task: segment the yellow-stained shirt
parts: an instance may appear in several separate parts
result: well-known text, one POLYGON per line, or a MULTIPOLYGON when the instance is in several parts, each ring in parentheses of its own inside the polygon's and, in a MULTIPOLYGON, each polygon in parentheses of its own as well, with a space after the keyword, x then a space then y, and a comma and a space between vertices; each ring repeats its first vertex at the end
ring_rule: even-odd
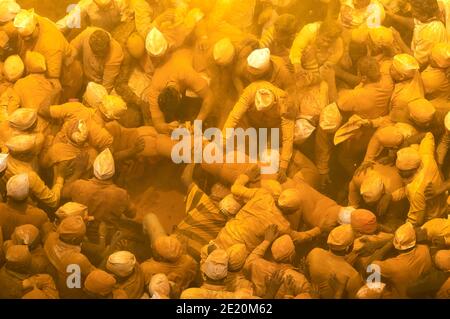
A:
POLYGON ((408 214, 408 221, 414 225, 419 226, 425 222, 434 218, 442 217, 447 211, 446 194, 443 194, 431 200, 427 201, 425 198, 424 191, 427 185, 430 183, 439 187, 443 182, 440 172, 435 159, 435 144, 434 137, 431 133, 427 133, 421 143, 419 150, 422 162, 417 174, 414 177, 411 183, 406 186, 406 195, 410 203, 410 208, 408 214))
POLYGON ((288 100, 288 94, 270 83, 265 81, 259 81, 251 84, 245 89, 229 114, 222 131, 223 136, 226 137, 226 129, 239 127, 240 121, 246 118, 252 127, 261 128, 281 128, 281 138, 280 167, 286 169, 292 156, 295 123, 291 114, 290 106, 288 100), (261 111, 257 110, 255 104, 255 97, 258 90, 263 88, 268 89, 274 93, 275 97, 275 104, 267 110, 261 111))

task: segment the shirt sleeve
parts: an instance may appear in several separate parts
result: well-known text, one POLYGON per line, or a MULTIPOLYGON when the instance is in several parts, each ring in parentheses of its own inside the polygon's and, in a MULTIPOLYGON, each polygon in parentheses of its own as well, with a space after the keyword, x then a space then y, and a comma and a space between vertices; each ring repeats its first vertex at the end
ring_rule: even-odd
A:
POLYGON ((61 190, 63 185, 58 183, 54 185, 52 189, 48 188, 38 175, 34 172, 29 172, 30 185, 30 189, 32 194, 41 202, 52 208, 57 206, 59 202, 61 190))
POLYGON ((228 117, 224 125, 223 132, 222 132, 224 139, 226 136, 226 128, 236 128, 240 121, 244 116, 251 104, 254 100, 254 96, 256 91, 255 87, 251 85, 251 86, 247 87, 241 95, 239 99, 228 116, 228 117))
POLYGON ((115 85, 116 79, 120 72, 120 69, 124 56, 122 49, 118 43, 113 40, 112 43, 112 49, 111 58, 106 62, 104 66, 103 79, 103 85, 108 92, 111 92, 115 85))
POLYGON ((302 65, 302 57, 304 49, 310 44, 314 41, 318 28, 316 24, 309 24, 303 27, 303 28, 296 37, 292 45, 289 56, 290 61, 294 65, 302 65))

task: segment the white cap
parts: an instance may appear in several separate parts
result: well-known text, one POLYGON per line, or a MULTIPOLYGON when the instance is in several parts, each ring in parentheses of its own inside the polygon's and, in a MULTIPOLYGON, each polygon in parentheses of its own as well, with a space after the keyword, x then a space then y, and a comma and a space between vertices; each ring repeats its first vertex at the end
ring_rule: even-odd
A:
POLYGON ((14 20, 14 25, 18 30, 19 34, 23 36, 27 36, 31 35, 34 31, 36 27, 37 23, 37 17, 34 11, 34 9, 29 9, 31 10, 21 10, 16 16, 14 20))
POLYGON ((295 123, 294 138, 294 143, 299 144, 300 144, 306 141, 312 134, 315 131, 316 127, 314 126, 306 119, 300 118, 302 119, 297 119, 295 123))
POLYGON ((19 4, 18 4, 13 0, 2 0, 0 3, 0 23, 3 23, 8 22, 13 20, 17 14, 18 13, 20 12, 21 8, 19 4))
POLYGON ((232 194, 229 194, 223 198, 219 203, 219 209, 220 209, 226 212, 231 215, 236 215, 237 213, 240 209, 242 205, 237 201, 236 200, 232 194))
POLYGON ((153 27, 148 34, 146 38, 146 49, 149 55, 153 56, 154 57, 158 57, 163 56, 166 52, 168 48, 168 43, 166 39, 162 33, 155 27, 153 27))
POLYGON ((113 95, 107 95, 105 96, 104 96, 99 106, 100 111, 104 114, 107 119, 112 120, 118 120, 127 110, 127 106, 123 99, 121 97, 113 95))
POLYGON ((384 184, 380 174, 374 171, 370 171, 365 177, 361 185, 360 189, 360 193, 363 197, 366 202, 371 203, 375 202, 379 200, 383 192, 384 188, 384 184))
POLYGON ((136 264, 136 260, 135 255, 128 251, 117 251, 110 255, 107 261, 106 268, 107 270, 120 277, 126 277, 130 275, 133 271, 136 264))
POLYGON ((70 216, 80 216, 84 219, 88 213, 88 207, 84 205, 79 203, 73 202, 67 202, 58 209, 55 214, 59 219, 60 220, 62 220, 70 216))
POLYGON ((160 274, 154 274, 151 278, 148 288, 152 298, 153 299, 169 298, 171 288, 170 285, 169 281, 166 275, 162 273, 158 273, 160 274))
POLYGON ((320 114, 320 117, 319 124, 322 130, 326 132, 335 132, 341 126, 342 122, 342 116, 336 103, 332 103, 323 108, 320 114))
POLYGON ((1 173, 6 170, 7 166, 7 160, 9 155, 7 154, 0 153, 0 173, 1 173))
POLYGON ((10 55, 5 61, 3 65, 3 72, 6 78, 11 82, 13 82, 21 78, 24 72, 25 67, 23 62, 19 55, 10 55))
POLYGON ((413 56, 406 54, 399 54, 395 56, 394 55, 392 66, 401 74, 407 77, 412 77, 415 73, 417 71, 421 68, 418 62, 413 56))
POLYGON ((97 179, 102 180, 107 180, 113 177, 115 173, 115 168, 114 159, 110 150, 107 148, 98 155, 95 160, 93 165, 94 169, 94 174, 97 179))
POLYGON ((412 147, 407 147, 398 151, 397 154, 396 167, 400 170, 405 170, 405 171, 409 170, 416 169, 420 166, 421 162, 421 157, 419 152, 416 148, 412 147))
POLYGON ((263 88, 256 90, 255 99, 255 104, 257 111, 261 111, 270 107, 274 104, 275 98, 274 94, 271 90, 263 88))
POLYGON ((9 126, 15 129, 22 131, 24 131, 28 129, 34 125, 37 119, 37 112, 35 109, 29 108, 20 108, 16 110, 8 117, 9 126))
POLYGON ((349 207, 341 207, 340 212, 339 210, 338 220, 339 224, 351 224, 351 216, 353 211, 355 211, 355 208, 351 206, 347 206, 349 207))
POLYGON ((254 73, 260 74, 265 72, 269 69, 270 65, 270 61, 271 55, 270 51, 267 47, 262 49, 257 49, 255 50, 248 56, 247 61, 249 67, 251 72, 254 73))
POLYGON ((223 38, 214 45, 213 52, 213 57, 215 62, 219 65, 226 65, 230 64, 233 60, 235 56, 236 51, 234 46, 230 39, 228 38, 223 38))
POLYGON ((7 190, 7 196, 8 196, 16 200, 23 200, 27 198, 29 194, 29 181, 28 174, 24 173, 12 176, 8 181, 6 186, 7 190))
POLYGON ((25 134, 21 135, 18 135, 14 136, 7 141, 6 145, 10 152, 23 153, 31 151, 35 145, 36 141, 36 135, 30 134, 25 134))
POLYGON ((104 97, 108 95, 106 88, 102 85, 95 82, 89 82, 87 85, 86 90, 84 96, 83 96, 85 101, 89 106, 94 108, 99 107, 104 97))

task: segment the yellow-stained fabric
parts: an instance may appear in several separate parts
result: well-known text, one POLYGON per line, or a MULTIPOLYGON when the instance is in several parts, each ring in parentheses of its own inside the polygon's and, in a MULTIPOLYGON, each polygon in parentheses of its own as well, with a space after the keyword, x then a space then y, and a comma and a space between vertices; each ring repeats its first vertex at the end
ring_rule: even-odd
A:
POLYGON ((408 221, 414 225, 419 226, 431 219, 440 217, 447 213, 446 195, 444 194, 426 202, 424 192, 426 187, 430 182, 437 187, 443 183, 442 178, 434 156, 435 150, 435 144, 433 135, 431 133, 427 133, 420 145, 419 151, 421 158, 421 166, 418 172, 414 177, 411 183, 406 186, 408 199, 410 202, 410 208, 408 214, 408 221))
POLYGON ((359 289, 364 285, 364 281, 359 274, 343 257, 335 255, 330 252, 320 248, 315 248, 306 256, 306 264, 308 268, 311 279, 311 284, 317 286, 320 297, 323 298, 331 299, 335 298, 336 291, 330 286, 329 281, 332 276, 336 276, 338 281, 342 281, 348 279, 345 289, 345 296, 348 298, 354 298, 359 289))
POLYGON ((150 88, 149 87, 148 99, 151 116, 153 124, 158 131, 160 131, 161 127, 160 125, 164 122, 164 115, 159 107, 158 101, 158 97, 161 91, 170 83, 176 85, 180 92, 184 93, 188 90, 192 91, 201 97, 204 97, 208 88, 208 83, 204 77, 200 73, 196 72, 192 66, 193 52, 188 49, 180 49, 172 54, 172 55, 165 63, 155 70, 150 88))
POLYGON ((395 85, 394 91, 391 98, 390 105, 390 117, 392 121, 397 122, 403 122, 408 123, 409 121, 408 106, 409 102, 419 99, 424 98, 424 93, 423 82, 420 74, 417 70, 417 72, 413 79, 397 83, 395 85))
POLYGON ((229 218, 229 217, 219 210, 216 205, 196 184, 192 184, 186 198, 186 212, 187 216, 176 226, 174 233, 180 241, 185 247, 188 254, 192 256, 195 260, 200 261, 200 256, 201 248, 207 244, 212 240, 215 239, 220 230, 224 227, 229 218))
POLYGON ((434 46, 439 43, 447 42, 447 36, 445 26, 440 20, 437 19, 430 22, 423 23, 415 19, 415 24, 413 38, 411 44, 411 48, 414 52, 414 56, 421 65, 424 65, 428 63, 431 52, 434 46))
POLYGON ((393 287, 401 298, 407 297, 406 293, 409 285, 413 283, 432 268, 432 263, 429 248, 424 245, 418 245, 413 250, 402 253, 396 257, 390 258, 383 261, 376 261, 372 264, 377 265, 381 268, 381 274, 393 287))
POLYGON ((166 275, 170 281, 172 281, 177 284, 177 286, 180 290, 180 292, 176 292, 175 294, 179 293, 189 287, 189 286, 194 279, 198 270, 198 266, 194 259, 188 255, 182 255, 182 257, 177 261, 173 263, 164 262, 160 262, 153 259, 149 259, 141 264, 141 268, 143 272, 145 277, 145 282, 147 286, 150 282, 151 278, 154 274, 162 273, 166 275))
POLYGON ((52 188, 49 188, 35 171, 30 163, 21 161, 10 157, 8 161, 8 167, 5 174, 3 178, 6 181, 13 176, 19 174, 24 173, 28 174, 30 189, 30 195, 34 198, 45 204, 50 207, 55 207, 59 204, 60 194, 63 184, 63 180, 57 178, 57 181, 52 188))
POLYGON ((365 119, 374 119, 388 114, 388 107, 393 88, 391 77, 383 74, 380 81, 376 83, 360 84, 355 89, 349 90, 342 90, 339 94, 337 103, 340 110, 346 112, 350 112, 359 116, 365 119))
MULTIPOLYGON (((296 71, 299 66, 309 70, 308 64, 311 64, 311 61, 302 61, 302 56, 305 49, 309 46, 313 46, 317 38, 317 35, 321 25, 321 21, 305 25, 301 31, 297 35, 292 45, 289 57, 291 63, 296 67, 296 71)), ((320 66, 326 61, 334 65, 338 63, 342 56, 344 51, 344 45, 342 39, 338 38, 332 45, 326 53, 324 58, 320 59, 323 61, 318 61, 320 66)))
POLYGON ((427 234, 428 240, 432 241, 431 240, 436 237, 444 237, 446 246, 450 246, 450 219, 439 218, 435 218, 423 224, 421 228, 425 230, 426 230, 427 234))
POLYGON ((17 95, 20 99, 21 107, 26 108, 32 108, 38 111, 41 107, 45 107, 55 103, 59 93, 60 93, 60 89, 54 85, 54 83, 47 79, 44 74, 31 74, 27 76, 18 80, 14 85, 14 90, 17 95))
POLYGON ((391 194, 400 189, 404 186, 403 181, 400 176, 396 167, 375 163, 374 167, 370 171, 369 169, 366 173, 362 173, 353 177, 349 185, 349 193, 348 197, 349 205, 355 207, 359 207, 364 202, 360 194, 360 188, 365 178, 371 171, 375 171, 381 178, 383 182, 384 188, 384 192, 387 194, 391 194))
POLYGON ((204 284, 198 288, 190 288, 183 291, 181 295, 180 299, 240 299, 239 295, 233 292, 227 291, 227 287, 223 285, 214 285, 204 284))
POLYGON ((422 73, 421 75, 423 82, 425 97, 433 103, 433 100, 440 99, 447 100, 450 96, 450 82, 447 77, 444 69, 433 68, 432 66, 428 66, 422 73))
MULTIPOLYGON (((86 107, 82 104, 77 102, 70 102, 60 105, 54 105, 50 106, 50 116, 55 119, 60 119, 67 123, 71 120, 79 120, 81 119, 86 121, 89 131, 89 143, 95 148, 100 151, 106 148, 111 148, 113 143, 113 139, 106 129, 103 128, 104 124, 98 110, 86 107)), ((63 133, 59 132, 55 139, 55 142, 64 140, 63 133)))
POLYGON ((295 291, 290 291, 283 282, 277 293, 276 297, 284 298, 284 296, 288 294, 294 296, 303 293, 309 294, 311 291, 311 286, 310 284, 304 275, 296 271, 293 265, 277 263, 264 259, 264 255, 270 245, 269 241, 264 241, 254 249, 247 259, 244 267, 244 271, 248 276, 255 288, 254 294, 259 297, 264 297, 267 290, 265 277, 273 275, 275 271, 280 270, 284 271, 284 278, 286 278, 288 274, 293 276, 295 284, 295 291))
POLYGON ((280 167, 287 168, 292 155, 295 123, 293 119, 289 118, 289 110, 290 106, 288 100, 288 96, 286 92, 279 89, 270 83, 265 81, 258 81, 248 86, 241 95, 239 99, 234 106, 225 123, 222 132, 223 136, 226 136, 226 129, 239 127, 239 125, 243 119, 247 119, 251 126, 257 128, 281 128, 281 140, 280 167), (255 104, 255 98, 257 91, 262 88, 267 89, 274 93, 276 102, 271 107, 264 111, 257 111, 255 104))
POLYGON ((27 51, 33 51, 41 53, 45 58, 47 65, 47 77, 54 79, 60 78, 65 60, 70 57, 71 51, 69 44, 62 34, 56 27, 54 23, 48 19, 37 15, 37 17, 39 28, 39 33, 36 41, 32 41, 31 45, 23 40, 19 40, 19 54, 24 60, 27 51))
POLYGON ((393 125, 391 125, 379 129, 375 132, 370 141, 368 145, 364 161, 375 161, 385 148, 400 147, 404 140, 404 137, 400 130, 393 125))
POLYGON ((92 81, 101 84, 106 88, 108 92, 111 92, 114 87, 116 79, 120 71, 120 67, 124 57, 123 51, 119 43, 111 37, 111 39, 109 52, 105 59, 101 59, 96 58, 91 49, 89 43, 89 39, 92 34, 99 29, 94 27, 88 27, 74 39, 70 43, 74 50, 73 55, 80 58, 83 66, 84 76, 86 82, 92 81))

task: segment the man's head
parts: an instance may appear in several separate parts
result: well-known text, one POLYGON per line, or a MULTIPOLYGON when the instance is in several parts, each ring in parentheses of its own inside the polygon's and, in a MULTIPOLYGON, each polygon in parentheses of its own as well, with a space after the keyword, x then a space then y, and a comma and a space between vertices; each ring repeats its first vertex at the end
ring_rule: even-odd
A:
POLYGON ((380 174, 374 171, 369 171, 371 172, 367 173, 361 185, 360 189, 360 193, 366 203, 371 204, 376 203, 380 200, 384 193, 384 183, 382 179, 380 174))
POLYGON ((36 126, 37 122, 37 113, 35 109, 29 108, 19 108, 10 115, 8 119, 9 125, 12 128, 23 132, 26 131, 30 131, 36 126))
POLYGON ((370 46, 372 49, 372 53, 375 54, 381 53, 383 49, 388 49, 392 47, 394 43, 394 38, 392 30, 388 28, 383 26, 373 28, 369 28, 369 38, 368 36, 370 46))
POLYGON ((25 202, 29 195, 29 179, 28 174, 24 173, 12 176, 8 181, 6 186, 8 198, 17 202, 25 202))
POLYGON ((93 54, 97 57, 100 58, 104 58, 109 54, 110 48, 110 44, 111 40, 110 36, 106 31, 102 30, 96 30, 90 35, 89 40, 89 45, 93 54))
POLYGON ((95 269, 88 274, 84 283, 84 289, 88 294, 96 296, 105 297, 111 294, 113 290, 116 283, 114 276, 104 271, 99 269, 95 269))
POLYGON ((19 55, 10 55, 5 61, 3 65, 3 74, 8 81, 11 82, 15 82, 23 76, 25 67, 23 62, 19 55))
POLYGON ((9 155, 8 154, 0 153, 0 178, 4 176, 5 172, 6 172, 8 159, 9 155))
POLYGON ((178 114, 182 99, 182 95, 178 87, 174 84, 169 84, 161 91, 158 97, 158 101, 159 107, 165 116, 166 121, 172 121, 178 118, 178 114))
POLYGON ((416 147, 406 147, 398 151, 397 154, 396 166, 399 172, 399 174, 403 179, 408 180, 414 176, 421 165, 421 157, 419 152, 416 147))
POLYGON ((407 222, 396 230, 394 235, 393 244, 396 249, 400 251, 405 251, 415 247, 416 243, 416 234, 413 226, 411 223, 407 222))
POLYGON ((346 225, 341 225, 333 229, 329 234, 327 241, 329 247, 332 252, 339 255, 346 254, 350 252, 352 248, 354 239, 354 233, 351 225, 345 224, 346 225))
POLYGON ((68 123, 68 136, 67 136, 72 143, 78 146, 83 146, 87 140, 89 136, 89 132, 86 121, 81 119, 82 120, 80 120, 75 119, 69 122, 68 123))
POLYGON ((26 69, 29 74, 34 73, 45 73, 47 70, 46 62, 45 58, 41 53, 33 51, 27 51, 25 59, 25 65, 26 69))
POLYGON ((247 70, 251 75, 260 77, 270 71, 271 65, 271 54, 269 48, 264 48, 262 49, 256 49, 248 56, 247 61, 247 70))
POLYGON ((450 43, 437 43, 433 48, 430 57, 430 65, 433 67, 437 68, 446 69, 450 67, 450 43))
POLYGON ((213 282, 221 282, 227 277, 228 273, 228 265, 229 259, 228 255, 226 251, 221 249, 216 249, 210 253, 201 267, 201 271, 208 281, 213 282))
POLYGON ((441 250, 436 253, 434 258, 434 262, 437 268, 447 273, 450 273, 450 250, 441 250))
POLYGON ((24 134, 22 135, 18 135, 14 136, 7 141, 6 144, 7 147, 11 156, 17 159, 25 161, 30 161, 34 156, 33 150, 36 145, 36 135, 32 134, 24 134))
POLYGON ((0 26, 10 22, 13 21, 16 16, 20 11, 21 9, 20 5, 15 2, 17 1, 7 0, 9 1, 4 1, 0 2, 0 26))
POLYGON ((40 233, 39 229, 35 226, 30 224, 24 224, 26 225, 21 225, 15 228, 15 229, 12 235, 11 234, 11 239, 15 245, 26 245, 28 246, 30 251, 31 251, 39 244, 40 238, 40 233))
POLYGON ((256 91, 254 104, 255 103, 256 110, 261 111, 265 111, 270 109, 275 103, 275 96, 273 92, 268 88, 261 88, 256 91))
POLYGON ((135 255, 128 251, 117 251, 110 255, 107 261, 106 268, 108 271, 121 278, 129 277, 133 272, 136 264, 136 260, 135 255))
POLYGON ((236 51, 235 47, 229 38, 224 38, 220 40, 214 45, 213 52, 213 58, 216 64, 220 66, 226 66, 232 63, 234 60, 236 53, 236 51))
POLYGON ((79 216, 83 218, 83 220, 86 220, 88 216, 88 210, 87 206, 84 205, 76 202, 68 202, 63 205, 59 207, 55 214, 59 220, 60 221, 72 216, 79 216))
POLYGON ((281 210, 284 215, 289 215, 295 213, 300 207, 302 203, 302 199, 303 199, 302 195, 298 190, 294 188, 290 188, 283 191, 280 196, 277 202, 277 207, 281 210))
POLYGON ((410 0, 409 2, 411 6, 411 12, 414 18, 422 22, 426 22, 433 18, 438 16, 439 14, 439 6, 437 0, 410 0))
POLYGON ((124 100, 120 96, 112 95, 105 95, 102 99, 101 103, 98 106, 104 120, 109 121, 119 120, 123 116, 127 110, 127 106, 124 100))
POLYGON ((154 274, 151 278, 148 288, 150 295, 152 299, 169 299, 170 295, 171 288, 169 280, 165 274, 161 273, 157 274, 154 274))
POLYGON ((115 173, 115 165, 113 156, 109 148, 107 148, 99 154, 96 158, 94 162, 93 169, 94 167, 94 174, 97 179, 100 180, 104 181, 112 179, 115 173))
POLYGON ((57 233, 59 234, 59 239, 64 242, 73 245, 79 245, 83 240, 86 233, 86 226, 82 217, 80 216, 70 216, 62 220, 57 229, 57 233))
POLYGON ((236 215, 238 213, 242 206, 234 197, 232 194, 229 194, 223 198, 219 203, 219 209, 226 214, 232 216, 236 215))
POLYGON ((334 20, 326 20, 321 24, 316 41, 316 45, 320 48, 328 48, 341 36, 343 29, 341 24, 334 20))
POLYGON ((354 232, 364 235, 370 235, 374 234, 377 230, 378 226, 376 216, 371 211, 363 209, 357 209, 351 213, 351 225, 354 232))
POLYGON ((374 57, 362 57, 358 62, 358 69, 359 73, 361 76, 361 82, 366 83, 374 83, 378 82, 381 78, 381 74, 379 64, 374 57))
POLYGON ((14 245, 9 247, 6 253, 6 268, 13 271, 23 274, 28 273, 30 269, 32 258, 31 254, 28 248, 28 246, 24 245, 14 245))
POLYGON ((391 76, 395 82, 400 82, 411 79, 417 74, 420 69, 420 66, 417 60, 413 56, 406 54, 399 54, 394 56, 392 65, 390 71, 391 76))
POLYGON ((273 257, 276 262, 289 264, 292 263, 295 256, 295 246, 290 236, 288 235, 283 235, 275 240, 272 244, 271 248, 271 252, 273 257))
POLYGON ((434 118, 436 111, 435 107, 431 102, 426 99, 418 99, 409 103, 408 106, 409 116, 414 125, 420 129, 425 129, 429 128, 434 118))
POLYGON ((175 262, 180 259, 183 253, 182 245, 176 237, 172 236, 159 236, 153 243, 152 247, 155 254, 164 260, 171 262, 175 262))
POLYGON ((164 35, 158 28, 154 27, 153 27, 148 34, 146 38, 146 48, 147 52, 150 56, 151 57, 155 58, 159 58, 163 57, 166 53, 169 47, 169 43, 164 35))
POLYGON ((25 41, 29 41, 37 37, 38 31, 38 21, 37 16, 34 11, 34 8, 29 10, 22 10, 15 16, 14 21, 14 25, 16 28, 20 37, 25 41))
POLYGON ((136 31, 129 36, 127 40, 126 45, 128 51, 132 58, 139 59, 144 55, 145 51, 145 41, 136 31))
POLYGON ((101 103, 102 103, 104 97, 108 95, 108 93, 106 89, 103 85, 93 82, 89 82, 87 85, 85 92, 83 96, 83 104, 84 104, 92 108, 99 108, 101 103))
POLYGON ((291 46, 297 31, 297 20, 294 15, 290 14, 282 14, 275 20, 274 25, 274 32, 275 30, 274 36, 281 44, 287 47, 291 46))

